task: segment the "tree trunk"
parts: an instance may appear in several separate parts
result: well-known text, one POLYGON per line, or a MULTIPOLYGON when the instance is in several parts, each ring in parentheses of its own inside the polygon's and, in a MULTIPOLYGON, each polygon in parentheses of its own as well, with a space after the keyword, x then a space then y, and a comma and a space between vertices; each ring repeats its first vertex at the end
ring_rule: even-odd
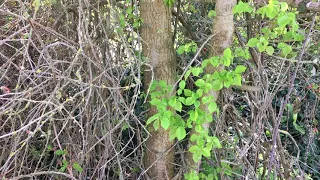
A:
MULTIPOLYGON (((152 75, 154 75, 154 80, 163 80, 172 85, 175 83, 176 77, 176 64, 174 56, 171 28, 171 11, 169 7, 165 5, 163 0, 141 0, 141 15, 143 22, 141 32, 143 51, 143 55, 146 59, 146 63, 153 67, 153 74, 148 66, 147 66, 144 73, 145 88, 147 89, 150 83, 152 75)), ((149 127, 150 136, 146 142, 146 150, 144 159, 144 163, 148 176, 152 179, 173 179, 173 168, 174 155, 173 144, 174 142, 169 140, 169 131, 165 130, 160 127, 157 131, 154 131, 153 126, 149 127)), ((157 113, 156 107, 151 106, 147 116, 149 117, 157 113)))
MULTIPOLYGON (((236 0, 216 0, 215 10, 217 14, 214 20, 213 29, 212 33, 216 35, 212 38, 211 45, 212 49, 210 51, 211 56, 222 56, 225 49, 229 47, 232 43, 232 39, 234 31, 234 27, 232 9, 236 4, 236 0)), ((188 151, 186 155, 186 159, 188 171, 189 172, 192 170, 199 172, 200 165, 201 161, 195 163, 192 157, 192 153, 188 151)), ((206 73, 212 74, 216 71, 222 69, 222 67, 216 68, 209 64, 205 70, 206 73)), ((217 101, 220 91, 211 91, 207 94, 204 94, 204 96, 213 96, 217 101)), ((200 108, 204 111, 208 112, 207 106, 202 104, 201 104, 200 108)), ((210 125, 209 123, 205 123, 202 127, 206 130, 208 130, 210 125)), ((197 133, 193 127, 190 136, 197 133)), ((195 144, 189 140, 189 141, 189 147, 195 144)))

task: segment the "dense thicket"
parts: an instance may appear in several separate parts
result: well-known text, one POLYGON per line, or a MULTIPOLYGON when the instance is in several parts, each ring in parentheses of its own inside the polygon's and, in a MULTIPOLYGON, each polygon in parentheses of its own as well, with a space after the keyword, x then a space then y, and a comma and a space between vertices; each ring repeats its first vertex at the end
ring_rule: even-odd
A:
MULTIPOLYGON (((154 9, 150 9, 139 1, 87 0, 5 0, 0 3, 0 178, 17 179, 27 178, 42 179, 148 179, 153 178, 147 173, 158 160, 152 156, 152 162, 144 163, 145 154, 154 147, 152 142, 162 141, 163 134, 159 136, 146 126, 147 118, 151 116, 148 95, 150 95, 149 83, 153 80, 161 80, 161 72, 170 79, 166 81, 173 85, 190 67, 201 67, 201 63, 212 56, 224 54, 221 49, 217 54, 215 50, 224 46, 211 42, 213 31, 215 9, 218 2, 185 0, 167 1, 157 0, 154 9), (171 64, 175 71, 169 73, 159 64, 154 64, 157 52, 147 49, 153 43, 160 48, 173 48, 163 52, 170 52, 171 64), (149 27, 147 23, 155 22, 155 27, 162 27, 159 20, 163 21, 168 20, 166 25, 169 32, 151 32, 142 29, 149 27), (167 13, 166 18, 152 17, 157 14, 162 17, 161 13, 167 13), (157 5, 168 11, 157 9, 157 5), (152 38, 160 33, 164 36, 152 38)), ((247 67, 241 78, 242 86, 233 86, 221 89, 217 101, 220 111, 213 115, 213 122, 208 125, 209 134, 218 138, 222 146, 209 152, 212 157, 203 157, 198 170, 200 179, 214 178, 221 179, 305 179, 309 178, 320 179, 319 121, 320 117, 319 98, 320 20, 315 0, 312 7, 292 6, 287 8, 289 13, 300 11, 295 20, 299 25, 298 32, 303 36, 285 40, 293 53, 283 56, 283 48, 278 46, 283 40, 282 35, 269 41, 269 45, 275 49, 274 53, 260 51, 258 47, 248 47, 248 39, 266 34, 266 29, 274 29, 278 23, 255 14, 246 12, 241 15, 233 15, 234 28, 233 41, 228 45, 234 52, 247 48, 246 54, 234 58, 231 66, 226 67, 227 72, 240 65, 247 67)), ((170 146, 174 162, 157 167, 170 167, 175 168, 170 172, 176 180, 182 177, 190 168, 186 162, 189 147, 188 139, 170 141, 163 139, 170 146)), ((185 87, 194 92, 199 89, 195 82, 206 75, 208 70, 198 76, 188 76, 185 87)), ((196 107, 183 104, 182 111, 176 114, 187 122, 189 111, 196 107)), ((253 1, 249 1, 255 11, 264 4, 253 1)), ((186 128, 188 137, 193 133, 192 128, 186 128)), ((294 28, 287 24, 287 32, 294 28)))

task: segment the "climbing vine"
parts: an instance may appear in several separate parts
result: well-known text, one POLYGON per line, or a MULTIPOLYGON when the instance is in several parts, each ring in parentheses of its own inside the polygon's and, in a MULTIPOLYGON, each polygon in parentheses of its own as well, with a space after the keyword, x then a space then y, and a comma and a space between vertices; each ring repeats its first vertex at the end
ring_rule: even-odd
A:
MULTIPOLYGON (((157 108, 158 113, 148 119, 146 125, 152 125, 156 131, 160 128, 170 131, 170 140, 176 139, 180 141, 184 140, 187 136, 188 129, 195 129, 197 133, 191 135, 190 140, 196 143, 187 149, 193 154, 193 159, 196 163, 203 157, 210 158, 213 149, 222 147, 218 137, 211 135, 211 133, 203 128, 203 124, 208 122, 210 123, 218 119, 220 111, 215 98, 208 93, 212 91, 218 91, 224 88, 230 88, 231 86, 240 87, 244 81, 242 75, 248 68, 237 61, 238 65, 234 61, 235 58, 246 60, 250 58, 249 48, 254 48, 260 53, 265 53, 269 55, 276 55, 287 58, 293 58, 297 56, 297 52, 293 50, 292 45, 287 43, 291 41, 300 42, 304 39, 303 31, 299 29, 299 25, 296 20, 297 11, 290 9, 286 2, 270 1, 267 5, 255 10, 250 4, 241 1, 233 8, 233 13, 235 17, 240 17, 247 13, 251 15, 259 15, 261 18, 270 22, 271 27, 262 27, 260 34, 248 40, 245 48, 234 47, 226 48, 223 53, 223 56, 213 56, 202 61, 201 65, 197 67, 192 67, 187 70, 179 83, 177 88, 171 85, 167 85, 165 81, 154 81, 150 88, 151 104, 157 108), (191 89, 186 87, 187 79, 191 77, 197 79, 194 83, 197 88, 191 89), (207 66, 214 66, 217 70, 212 74, 204 73, 207 66), (207 110, 200 109, 201 105, 206 106, 207 110), (277 43, 273 42, 277 38, 277 43)), ((185 174, 185 179, 218 179, 217 173, 221 173, 221 168, 213 170, 208 174, 192 172, 185 174)), ((180 45, 176 52, 180 55, 186 53, 200 51, 196 43, 192 42, 184 45, 180 45)), ((223 173, 230 176, 232 170, 228 164, 224 163, 224 169, 230 170, 223 173)), ((214 11, 210 12, 210 17, 214 17, 214 11)))

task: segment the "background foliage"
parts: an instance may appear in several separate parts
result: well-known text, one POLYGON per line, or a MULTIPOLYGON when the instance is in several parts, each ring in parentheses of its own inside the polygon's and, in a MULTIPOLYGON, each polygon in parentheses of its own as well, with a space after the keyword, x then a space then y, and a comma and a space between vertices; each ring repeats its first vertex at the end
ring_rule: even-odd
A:
MULTIPOLYGON (((178 75, 184 74, 183 78, 177 85, 177 93, 173 96, 160 97, 173 90, 162 82, 156 82, 149 88, 150 103, 158 107, 160 115, 147 120, 144 115, 147 110, 143 82, 143 68, 150 67, 141 54, 140 28, 144 20, 140 18, 139 3, 133 0, 117 1, 100 0, 96 1, 49 0, 19 1, 5 0, 0 2, 0 84, 2 91, 0 98, 0 177, 16 179, 31 177, 46 179, 58 177, 74 179, 148 179, 146 173, 147 167, 143 167, 144 143, 149 135, 145 125, 152 123, 155 129, 160 127, 172 130, 172 139, 176 138, 176 162, 175 171, 178 177, 182 177, 186 170, 184 166, 184 152, 188 150, 185 138, 189 136, 191 121, 199 120, 199 114, 212 122, 209 131, 199 135, 212 143, 199 142, 197 147, 188 149, 195 153, 195 159, 202 157, 201 173, 197 175, 187 174, 184 178, 217 179, 260 179, 266 179, 268 172, 273 179, 286 177, 287 169, 292 169, 290 176, 295 179, 306 178, 320 179, 318 120, 320 116, 319 101, 320 89, 319 85, 320 23, 319 15, 309 11, 298 12, 296 8, 290 7, 283 3, 267 5, 260 7, 240 2, 234 10, 235 24, 235 34, 233 44, 219 60, 214 57, 209 57, 210 46, 205 42, 212 36, 211 28, 215 14, 213 2, 181 1, 167 1, 172 8, 173 39, 179 66, 178 75), (197 110, 197 102, 206 88, 206 77, 202 69, 206 63, 223 64, 226 68, 224 72, 211 78, 223 79, 210 87, 218 90, 223 89, 217 103, 208 103, 209 111, 217 113, 212 117, 197 110), (273 129, 277 127, 277 116, 281 115, 279 128, 279 138, 274 138, 282 145, 277 147, 275 157, 278 168, 276 170, 268 168, 272 150, 273 129), (302 59, 294 81, 289 101, 284 103, 299 58, 302 59), (166 108, 170 106, 178 112, 172 115, 166 108), (247 89, 248 85, 257 89, 247 89)), ((194 137, 194 142, 202 138, 194 137)))

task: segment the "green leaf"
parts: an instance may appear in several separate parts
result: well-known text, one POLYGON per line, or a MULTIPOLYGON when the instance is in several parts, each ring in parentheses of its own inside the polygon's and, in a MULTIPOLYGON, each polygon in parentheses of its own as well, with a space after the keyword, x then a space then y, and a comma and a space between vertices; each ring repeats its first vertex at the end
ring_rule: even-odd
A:
POLYGON ((189 106, 193 104, 194 102, 194 98, 192 97, 188 97, 187 99, 186 97, 185 105, 189 106))
POLYGON ((222 148, 222 146, 218 138, 214 136, 213 138, 212 136, 212 141, 214 145, 214 147, 218 148, 222 148))
POLYGON ((289 46, 285 43, 281 42, 277 45, 277 48, 282 49, 287 46, 289 46))
POLYGON ((166 81, 162 80, 159 81, 159 86, 163 89, 164 89, 168 86, 167 85, 166 81))
POLYGON ((177 138, 179 141, 185 138, 186 136, 186 131, 184 127, 182 126, 181 126, 177 128, 175 134, 177 138))
POLYGON ((251 58, 250 51, 249 53, 249 48, 246 48, 245 51, 245 57, 243 57, 247 60, 251 58))
POLYGON ((233 14, 247 12, 251 13, 253 10, 253 9, 248 3, 244 3, 241 1, 239 1, 239 2, 234 8, 232 11, 233 14))
POLYGON ((66 160, 62 160, 62 164, 63 164, 59 170, 60 172, 64 172, 66 169, 68 165, 68 162, 66 160))
POLYGON ((266 11, 265 11, 268 18, 272 19, 276 17, 278 14, 277 10, 273 7, 275 6, 269 4, 266 8, 266 11))
POLYGON ((200 106, 200 101, 195 101, 194 103, 194 107, 197 108, 200 106))
POLYGON ((154 121, 159 118, 159 114, 156 114, 152 116, 147 120, 146 125, 148 125, 154 121))
POLYGON ((172 111, 168 110, 166 110, 165 112, 164 110, 162 117, 164 117, 168 118, 172 117, 172 111))
POLYGON ((229 58, 222 57, 223 61, 223 65, 228 67, 229 66, 231 65, 231 59, 229 58))
POLYGON ((79 163, 73 163, 72 167, 74 167, 72 168, 76 170, 81 173, 82 173, 83 170, 79 163))
POLYGON ((47 151, 52 151, 53 149, 52 145, 48 145, 47 147, 47 151))
POLYGON ((182 110, 182 103, 179 101, 177 101, 174 107, 176 111, 177 111, 181 112, 182 110))
POLYGON ((189 70, 185 73, 184 78, 184 79, 188 79, 186 78, 189 77, 191 73, 191 70, 189 70))
POLYGON ((194 53, 198 52, 197 51, 197 47, 198 49, 197 45, 193 45, 191 51, 194 53))
POLYGON ((59 155, 57 156, 61 155, 65 155, 66 153, 66 151, 64 150, 59 149, 55 151, 55 155, 59 155))
POLYGON ((202 97, 203 93, 203 89, 198 89, 196 92, 196 94, 199 96, 197 97, 202 97))
POLYGON ((232 52, 230 48, 226 48, 223 53, 225 58, 230 59, 232 58, 232 52))
POLYGON ((127 9, 125 10, 127 14, 132 14, 133 8, 131 7, 127 7, 127 9))
POLYGON ((209 112, 212 113, 215 111, 216 111, 217 107, 217 104, 215 102, 211 102, 208 107, 209 112))
POLYGON ((184 89, 184 95, 188 97, 192 96, 193 92, 192 91, 188 89, 184 89))
POLYGON ((189 148, 189 152, 190 152, 194 154, 200 152, 198 151, 202 151, 201 150, 198 146, 194 145, 189 148))
MULTIPOLYGON (((202 138, 198 138, 198 141, 197 139, 196 143, 199 147, 203 147, 205 143, 206 139, 202 138)), ((204 132, 205 131, 200 131, 197 133, 199 133, 203 134, 204 132)), ((200 127, 202 126, 198 125, 196 125, 200 127)), ((196 128, 197 130, 197 127, 196 128)))
POLYGON ((210 61, 210 59, 206 59, 204 60, 203 60, 201 64, 201 68, 203 68, 207 67, 207 65, 210 61))
POLYGON ((281 7, 280 10, 283 12, 287 11, 289 7, 287 3, 285 2, 281 2, 279 3, 281 7))
POLYGON ((174 4, 175 0, 164 0, 166 6, 167 5, 168 7, 172 7, 174 4))
MULTIPOLYGON (((207 122, 212 122, 213 121, 213 117, 212 114, 208 114, 210 115, 206 115, 206 117, 205 117, 207 122)), ((218 110, 218 109, 217 108, 217 110, 218 110)))
MULTIPOLYGON (((207 178, 205 179, 210 180, 215 180, 217 177, 216 173, 215 175, 213 174, 208 174, 207 178)), ((214 174, 216 171, 213 171, 214 174)))
POLYGON ((294 113, 293 116, 293 121, 296 122, 297 121, 298 113, 294 113))
POLYGON ((162 117, 161 120, 161 127, 166 130, 169 128, 170 124, 170 119, 166 117, 162 117))
POLYGON ((195 129, 197 133, 201 133, 203 129, 201 125, 197 125, 196 124, 195 129))
POLYGON ((262 37, 264 36, 260 37, 259 41, 263 46, 267 46, 269 44, 268 40, 264 37, 262 37))
POLYGON ((220 79, 220 73, 217 71, 216 70, 212 76, 213 79, 220 79))
POLYGON ((267 46, 266 49, 266 51, 268 55, 272 55, 274 52, 274 48, 271 46, 267 46))
POLYGON ((201 97, 203 98, 201 99, 203 104, 206 104, 212 100, 212 98, 207 96, 203 96, 205 97, 201 97))
POLYGON ((233 82, 233 79, 232 81, 228 80, 226 81, 224 81, 224 87, 229 88, 233 82))
POLYGON ((201 160, 202 153, 195 153, 194 152, 193 157, 194 162, 197 162, 201 160))
POLYGON ((197 162, 201 159, 202 154, 201 152, 200 154, 201 150, 198 146, 194 145, 189 148, 189 153, 190 151, 193 155, 193 159, 196 163, 197 162))
POLYGON ((222 89, 223 87, 223 81, 221 79, 218 79, 214 80, 212 84, 213 88, 213 89, 217 91, 222 89))
POLYGON ((157 87, 158 84, 157 81, 153 81, 151 85, 150 86, 150 91, 155 91, 157 87))
POLYGON ((292 52, 292 47, 288 45, 286 46, 282 49, 282 53, 285 57, 286 56, 291 52, 292 52))
POLYGON ((208 14, 208 16, 209 18, 214 17, 218 14, 215 13, 217 12, 213 10, 210 10, 208 14))
POLYGON ((35 11, 39 11, 38 10, 41 4, 41 1, 39 0, 34 0, 32 4, 32 5, 35 9, 35 11))
POLYGON ((133 27, 136 28, 140 27, 140 22, 135 20, 133 24, 133 27))
POLYGON ((191 143, 192 142, 197 141, 198 137, 198 135, 194 134, 192 134, 190 138, 191 143))
POLYGON ((247 46, 252 47, 254 47, 258 45, 256 44, 260 41, 256 38, 252 38, 248 41, 247 46))
POLYGON ((123 14, 120 14, 119 18, 119 22, 121 27, 124 28, 126 24, 125 18, 123 14))
POLYGON ((170 128, 169 135, 169 137, 170 141, 174 140, 176 137, 175 133, 176 129, 173 127, 174 128, 170 128))
POLYGON ((233 85, 240 86, 241 86, 242 79, 240 74, 236 74, 233 81, 233 85))
POLYGON ((180 46, 177 51, 178 54, 180 55, 184 53, 185 51, 185 46, 180 46))
POLYGON ((196 86, 201 87, 205 85, 205 81, 202 79, 198 79, 195 83, 196 86))
POLYGON ((266 48, 262 45, 264 44, 258 43, 257 46, 259 52, 263 52, 265 49, 266 48))
POLYGON ((179 97, 178 100, 183 103, 185 104, 185 98, 183 97, 179 97))
POLYGON ((202 151, 203 156, 208 157, 212 156, 211 155, 211 149, 207 147, 205 148, 203 148, 202 151))
POLYGON ((212 57, 209 59, 212 66, 217 67, 220 63, 220 57, 219 56, 216 56, 212 57))
POLYGON ((156 105, 154 106, 161 104, 162 101, 159 99, 155 98, 151 100, 150 103, 152 105, 156 105))
POLYGON ((65 171, 67 166, 62 166, 59 170, 59 172, 64 172, 65 171))
POLYGON ((236 73, 241 73, 245 72, 247 68, 246 67, 242 65, 238 65, 235 70, 236 73))
POLYGON ((285 14, 284 14, 280 16, 279 16, 277 20, 277 22, 280 28, 284 28, 286 25, 290 23, 291 19, 285 14))
POLYGON ((174 96, 173 98, 172 96, 168 103, 171 107, 175 107, 175 105, 177 101, 176 97, 174 96))
POLYGON ((303 128, 300 126, 295 122, 293 122, 294 128, 302 134, 303 134, 304 136, 305 132, 304 128, 303 128))
POLYGON ((245 50, 241 48, 237 47, 234 52, 235 56, 238 57, 245 57, 245 50))
POLYGON ((232 175, 232 169, 228 163, 224 162, 222 162, 221 165, 222 168, 225 169, 224 173, 229 176, 232 175))
POLYGON ((190 119, 194 121, 196 121, 198 118, 198 112, 196 111, 191 111, 190 114, 190 119))
POLYGON ((187 43, 185 46, 185 52, 188 52, 186 53, 190 52, 191 48, 191 43, 187 43))
POLYGON ((179 84, 179 88, 182 89, 184 89, 186 85, 186 83, 183 79, 179 84))
POLYGON ((268 130, 266 130, 266 135, 267 137, 271 137, 270 134, 271 136, 271 132, 268 130))
POLYGON ((224 78, 224 80, 233 81, 233 75, 236 73, 232 72, 229 72, 231 71, 227 72, 224 78))
POLYGON ((159 127, 160 121, 159 119, 158 119, 154 121, 153 126, 156 131, 157 131, 159 127))
POLYGON ((260 52, 261 52, 265 51, 268 44, 269 44, 268 40, 264 37, 260 37, 259 43, 257 43, 257 47, 259 51, 260 52))
POLYGON ((199 76, 199 74, 203 72, 203 69, 199 67, 194 67, 196 68, 192 68, 192 70, 191 70, 193 75, 195 76, 199 76))
POLYGON ((303 41, 305 38, 306 37, 301 34, 295 33, 297 34, 292 35, 294 36, 294 40, 297 41, 303 41))
POLYGON ((174 122, 175 128, 179 127, 180 126, 185 126, 186 124, 186 123, 185 119, 183 119, 178 115, 174 116, 170 119, 172 119, 171 122, 174 122))
POLYGON ((293 122, 294 128, 302 134, 304 135, 305 133, 305 129, 300 126, 296 123, 298 115, 299 114, 295 113, 293 115, 293 122))

